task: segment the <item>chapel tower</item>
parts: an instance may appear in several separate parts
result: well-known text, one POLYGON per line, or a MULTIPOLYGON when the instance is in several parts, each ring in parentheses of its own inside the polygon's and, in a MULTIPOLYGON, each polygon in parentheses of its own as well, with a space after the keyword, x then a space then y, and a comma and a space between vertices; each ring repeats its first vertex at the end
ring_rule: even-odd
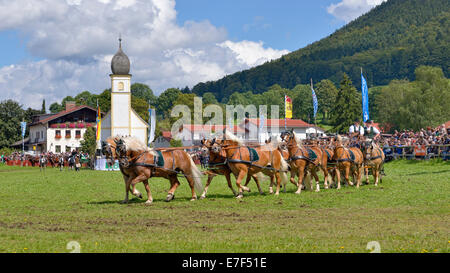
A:
POLYGON ((122 51, 121 38, 119 38, 119 48, 117 52, 112 58, 111 65, 112 74, 110 74, 111 82, 111 136, 120 135, 132 135, 131 116, 131 82, 130 65, 130 61, 127 55, 122 51))

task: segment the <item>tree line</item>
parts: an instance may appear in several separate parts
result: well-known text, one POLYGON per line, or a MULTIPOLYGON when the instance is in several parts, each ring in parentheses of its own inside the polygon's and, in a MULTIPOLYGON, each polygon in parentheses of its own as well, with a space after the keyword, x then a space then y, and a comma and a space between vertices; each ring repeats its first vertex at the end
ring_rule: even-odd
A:
MULTIPOLYGON (((417 130, 427 126, 436 126, 450 120, 450 81, 439 67, 421 66, 415 70, 415 80, 396 79, 384 86, 376 86, 369 88, 369 102, 371 119, 382 124, 387 125, 388 131, 407 129, 417 130)), ((345 132, 355 119, 362 119, 361 102, 361 89, 356 87, 348 75, 344 72, 338 86, 330 80, 324 79, 314 84, 319 106, 316 120, 314 120, 311 86, 307 84, 299 84, 291 89, 284 88, 277 84, 273 85, 266 91, 261 93, 248 91, 244 93, 233 92, 229 98, 220 102, 212 92, 204 92, 203 97, 203 108, 211 104, 219 105, 225 113, 226 105, 279 105, 279 118, 284 118, 285 113, 284 100, 285 94, 293 100, 293 119, 301 119, 310 123, 316 123, 331 132, 345 132)), ((149 86, 141 83, 136 83, 131 86, 132 101, 132 107, 145 122, 149 119, 148 110, 149 106, 156 110, 157 120, 156 136, 160 135, 162 131, 170 130, 173 123, 179 118, 170 117, 174 105, 187 105, 194 113, 194 93, 184 93, 178 88, 169 88, 156 97, 149 86)), ((21 139, 20 122, 23 120, 31 123, 33 115, 45 113, 45 100, 40 111, 31 108, 23 109, 19 103, 13 100, 0 101, 0 148, 6 147, 21 139)), ((105 89, 101 94, 94 94, 88 91, 83 91, 74 97, 70 96, 65 97, 61 103, 52 103, 49 107, 50 113, 56 113, 65 109, 65 102, 74 101, 79 105, 88 105, 95 108, 98 104, 103 112, 107 113, 110 109, 111 89, 105 89)), ((269 109, 267 118, 273 118, 269 109)), ((206 122, 211 118, 203 118, 202 122, 206 122)), ((224 125, 228 122, 223 119, 224 125)))

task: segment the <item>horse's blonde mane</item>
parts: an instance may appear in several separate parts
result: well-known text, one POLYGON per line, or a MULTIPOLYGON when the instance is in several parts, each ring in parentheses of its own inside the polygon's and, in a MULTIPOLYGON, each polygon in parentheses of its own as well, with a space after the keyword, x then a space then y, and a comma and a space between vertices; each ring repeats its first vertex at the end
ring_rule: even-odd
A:
POLYGON ((227 130, 226 132, 225 130, 225 139, 233 141, 238 143, 238 145, 242 145, 243 144, 242 140, 241 140, 236 136, 227 130))
POLYGON ((133 136, 127 136, 123 137, 117 136, 113 139, 116 140, 122 139, 124 142, 126 149, 131 151, 138 152, 148 152, 152 154, 152 155, 156 155, 156 154, 153 149, 152 149, 148 147, 137 138, 133 136))
POLYGON ((302 139, 300 137, 300 135, 299 135, 294 132, 293 131, 293 135, 298 147, 301 147, 302 145, 302 139))

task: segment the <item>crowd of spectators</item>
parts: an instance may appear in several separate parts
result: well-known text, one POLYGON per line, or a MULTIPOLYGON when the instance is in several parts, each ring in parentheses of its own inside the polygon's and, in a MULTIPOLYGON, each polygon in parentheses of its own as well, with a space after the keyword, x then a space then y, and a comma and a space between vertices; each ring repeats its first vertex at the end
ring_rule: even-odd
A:
POLYGON ((417 157, 414 152, 418 149, 426 149, 425 153, 425 157, 436 156, 440 154, 444 159, 450 159, 450 147, 442 147, 442 145, 450 145, 450 128, 445 128, 445 124, 443 124, 435 128, 427 127, 415 132, 412 130, 407 130, 397 131, 393 134, 382 134, 377 143, 384 149, 386 155, 394 157, 402 155, 406 155, 406 157, 417 157))

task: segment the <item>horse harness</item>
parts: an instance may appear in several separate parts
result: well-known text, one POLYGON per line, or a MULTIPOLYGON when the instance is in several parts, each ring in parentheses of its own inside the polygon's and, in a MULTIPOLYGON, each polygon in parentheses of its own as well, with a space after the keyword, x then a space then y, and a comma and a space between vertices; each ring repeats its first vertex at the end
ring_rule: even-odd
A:
POLYGON ((337 148, 341 148, 344 149, 344 153, 346 153, 348 157, 349 158, 340 158, 335 161, 338 162, 346 162, 346 161, 354 163, 355 161, 355 157, 354 153, 350 150, 344 147, 341 146, 337 148), (352 158, 353 156, 353 160, 352 158))
MULTIPOLYGON (((228 165, 230 167, 229 163, 240 163, 247 164, 250 166, 252 166, 272 171, 276 171, 280 172, 282 170, 278 170, 272 167, 262 166, 252 163, 259 160, 259 156, 258 155, 258 159, 254 160, 251 159, 252 153, 250 149, 252 148, 248 147, 247 147, 249 152, 250 160, 251 161, 243 160, 242 157, 241 148, 245 148, 238 146, 240 147, 236 147, 233 149, 238 149, 239 153, 239 159, 233 159, 233 156, 237 153, 235 152, 233 153, 230 158, 227 157, 225 161, 228 165)), ((269 150, 271 162, 272 164, 270 165, 273 165, 273 151, 269 150)), ((256 154, 257 156, 257 154, 256 150, 254 150, 256 154)))
MULTIPOLYGON (((297 149, 294 155, 287 160, 289 162, 298 160, 302 159, 306 160, 310 163, 311 163, 316 166, 320 165, 320 161, 317 165, 314 161, 316 160, 314 158, 314 160, 309 157, 309 153, 308 151, 308 156, 305 156, 304 149, 301 148, 297 146, 297 149), (298 155, 299 151, 301 152, 301 155, 298 155)), ((316 158, 317 160, 317 156, 316 154, 316 158)), ((313 152, 315 151, 310 150, 313 152)))
POLYGON ((368 158, 367 157, 366 161, 376 160, 374 159, 382 158, 381 151, 382 150, 378 147, 376 148, 377 154, 377 156, 368 158))
POLYGON ((158 156, 156 154, 154 157, 154 164, 139 162, 135 162, 145 154, 148 153, 147 151, 140 154, 130 161, 129 162, 126 155, 125 157, 130 165, 131 166, 139 166, 151 168, 155 169, 159 169, 176 173, 177 174, 181 174, 182 172, 176 170, 175 167, 175 158, 173 154, 174 150, 171 150, 172 159, 172 169, 170 169, 163 167, 164 165, 161 166, 157 164, 155 164, 157 161, 158 156))

